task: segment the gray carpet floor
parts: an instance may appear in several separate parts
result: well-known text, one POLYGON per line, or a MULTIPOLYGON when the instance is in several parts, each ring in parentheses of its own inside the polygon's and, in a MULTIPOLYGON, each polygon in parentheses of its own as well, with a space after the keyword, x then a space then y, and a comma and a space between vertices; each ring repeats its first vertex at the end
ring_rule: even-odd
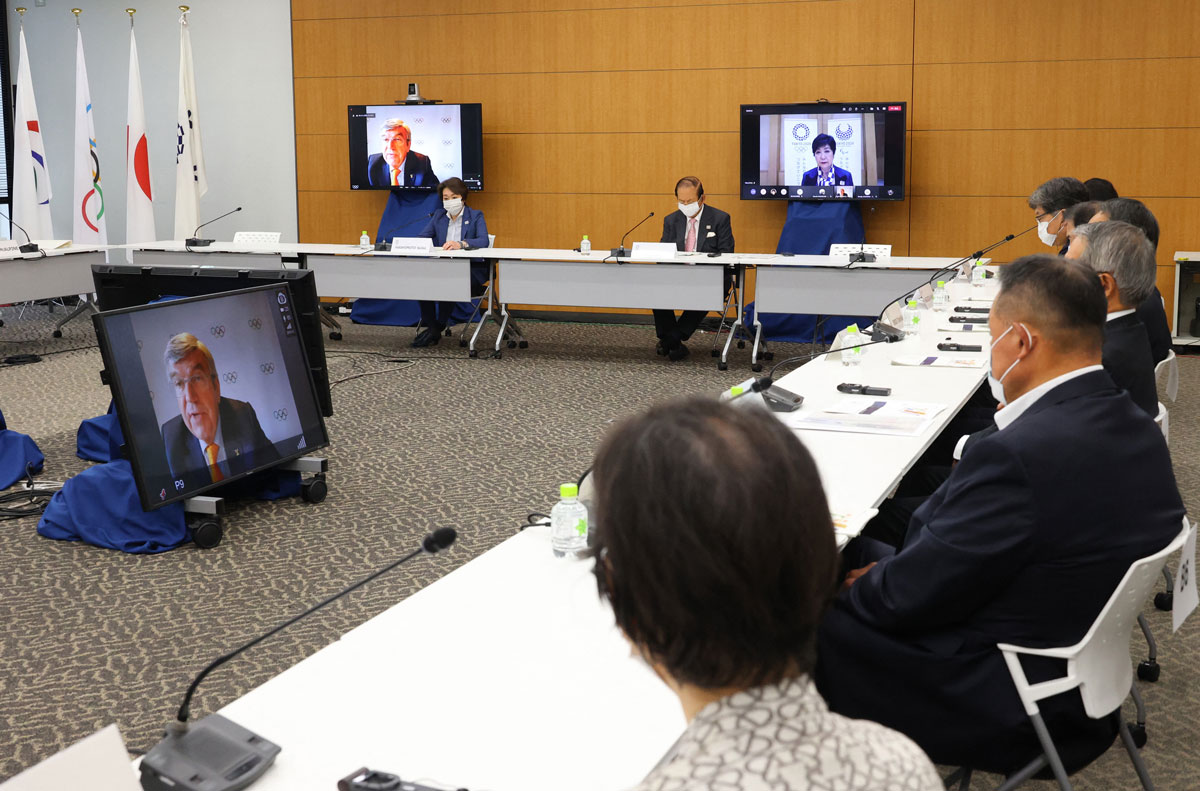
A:
MULTIPOLYGON (((452 339, 430 349, 408 349, 413 329, 350 325, 342 342, 326 342, 334 388, 328 500, 318 506, 295 501, 233 503, 227 516, 224 542, 212 550, 189 546, 157 556, 135 556, 37 537, 33 518, 0 524, 0 781, 108 723, 117 722, 130 748, 149 748, 162 732, 191 676, 215 656, 406 553, 433 527, 453 526, 461 537, 451 553, 404 566, 248 653, 204 682, 193 706, 196 717, 212 712, 515 532, 530 511, 547 511, 559 485, 585 469, 608 423, 655 401, 687 393, 713 393, 749 376, 747 351, 733 352, 730 371, 719 372, 707 351, 711 336, 693 338, 691 358, 675 365, 653 355, 653 329, 646 326, 525 323, 530 349, 505 350, 503 359, 469 359, 452 339), (394 353, 412 363, 387 362, 394 353)), ((0 406, 11 428, 33 435, 48 459, 43 479, 61 480, 88 466, 73 454, 79 420, 104 413, 110 396, 98 377, 100 360, 89 321, 71 322, 60 340, 50 339, 51 317, 39 306, 18 317, 12 308, 1 313, 0 356, 32 352, 49 355, 39 364, 0 369, 0 406)), ((1200 703, 1200 617, 1171 635, 1169 614, 1146 608, 1159 642, 1162 679, 1142 687, 1151 713, 1145 759, 1160 789, 1200 787, 1200 725, 1192 714, 1200 703)), ((1200 432, 1197 425, 1200 360, 1181 359, 1181 399, 1171 407, 1172 448, 1180 488, 1193 515, 1200 490, 1200 432)), ((1074 779, 1078 789, 1125 789, 1138 784, 1124 752, 1116 747, 1074 779)), ((777 360, 808 348, 778 343, 777 360)), ((1145 652, 1140 636, 1130 643, 1134 656, 1145 652)))

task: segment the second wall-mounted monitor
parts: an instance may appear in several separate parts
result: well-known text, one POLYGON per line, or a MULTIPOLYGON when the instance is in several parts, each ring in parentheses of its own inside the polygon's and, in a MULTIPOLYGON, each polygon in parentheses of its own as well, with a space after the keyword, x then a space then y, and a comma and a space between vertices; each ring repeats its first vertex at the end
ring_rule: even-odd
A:
POLYGON ((826 103, 742 105, 740 112, 740 198, 746 200, 900 200, 904 198, 906 103, 896 102, 826 103))
POLYGON ((436 189, 438 183, 452 177, 461 178, 470 190, 483 190, 483 169, 481 104, 424 104, 352 105, 348 107, 350 186, 354 190, 369 189, 421 191, 436 189))

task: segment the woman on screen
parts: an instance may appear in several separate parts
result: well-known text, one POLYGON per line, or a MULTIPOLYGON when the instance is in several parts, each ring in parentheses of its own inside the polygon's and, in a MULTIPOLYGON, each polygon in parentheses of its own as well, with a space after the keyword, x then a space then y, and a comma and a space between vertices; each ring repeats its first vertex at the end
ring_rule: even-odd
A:
POLYGON ((627 420, 609 432, 595 460, 594 528, 597 584, 634 651, 678 697, 689 724, 679 741, 636 789, 709 788, 718 777, 728 789, 776 789, 891 788, 922 791, 944 789, 928 758, 907 737, 874 723, 831 714, 811 678, 815 664, 817 626, 835 591, 839 564, 830 514, 814 461, 795 435, 766 409, 740 409, 708 399, 694 398, 661 405, 627 420))
MULTIPOLYGON (((436 210, 419 235, 433 240, 434 246, 446 250, 485 248, 490 246, 488 231, 483 213, 466 205, 468 188, 460 178, 452 177, 437 185, 442 198, 442 207, 436 210)), ((412 342, 412 347, 423 347, 437 344, 449 321, 455 303, 420 300, 419 304, 423 329, 412 342)), ((487 264, 473 261, 471 265, 472 292, 473 296, 487 278, 487 264)))
POLYGON ((853 186, 853 178, 851 173, 834 165, 833 160, 836 149, 836 142, 831 135, 823 133, 816 136, 812 145, 812 152, 818 166, 803 173, 801 186, 817 186, 821 187, 836 186, 853 186))

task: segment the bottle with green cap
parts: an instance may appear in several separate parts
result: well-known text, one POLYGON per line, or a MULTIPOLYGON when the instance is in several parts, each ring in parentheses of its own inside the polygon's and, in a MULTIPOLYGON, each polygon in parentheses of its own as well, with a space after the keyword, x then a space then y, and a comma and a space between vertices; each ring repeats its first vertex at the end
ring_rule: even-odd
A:
POLYGON ((590 255, 591 251, 591 243, 588 235, 584 235, 581 241, 580 248, 581 254, 586 255, 590 255))
POLYGON ((550 511, 552 549, 556 557, 576 557, 588 548, 588 514, 586 506, 578 499, 578 486, 574 483, 565 483, 560 486, 560 501, 550 511))
POLYGON ((840 356, 844 366, 856 366, 861 363, 864 352, 863 344, 867 342, 866 338, 859 331, 857 324, 851 324, 845 329, 840 356))
POLYGON ((942 312, 949 310, 950 305, 950 295, 946 287, 946 282, 943 280, 937 280, 934 288, 932 298, 932 310, 942 312))
POLYGON ((920 315, 917 301, 915 297, 909 297, 901 311, 902 319, 902 329, 905 336, 908 337, 916 335, 919 330, 920 315))
POLYGON ((359 243, 362 245, 372 245, 371 238, 366 230, 363 230, 361 233, 359 243))

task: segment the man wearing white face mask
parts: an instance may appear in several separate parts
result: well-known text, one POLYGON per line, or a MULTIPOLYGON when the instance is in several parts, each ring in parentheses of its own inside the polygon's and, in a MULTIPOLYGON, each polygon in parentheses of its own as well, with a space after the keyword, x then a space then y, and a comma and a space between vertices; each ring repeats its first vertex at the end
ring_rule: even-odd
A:
MULTIPOLYGON (((437 186, 442 197, 442 207, 434 211, 429 221, 418 236, 432 238, 434 246, 446 250, 460 250, 466 245, 472 247, 489 247, 488 229, 482 212, 466 206, 465 202, 469 191, 465 183, 459 178, 450 178, 437 186)), ((418 334, 412 343, 413 347, 437 345, 448 322, 455 303, 421 300, 419 303, 424 330, 418 334)), ((474 293, 487 277, 487 268, 485 264, 471 264, 471 276, 474 293)))
POLYGON ((1067 244, 1067 234, 1069 230, 1068 213, 1075 205, 1090 200, 1086 186, 1077 179, 1069 177, 1052 178, 1038 187, 1029 197, 1028 206, 1033 210, 1035 222, 1037 222, 1039 239, 1046 245, 1060 250, 1060 254, 1065 253, 1067 244))
MULTIPOLYGON (((678 180, 675 189, 678 209, 664 218, 661 242, 676 244, 678 250, 687 252, 724 253, 734 252, 734 241, 729 214, 706 204, 703 185, 698 178, 689 176, 678 180)), ((683 311, 677 320, 674 310, 656 308, 653 312, 658 339, 658 354, 668 356, 671 361, 682 360, 689 352, 684 342, 688 340, 706 315, 705 311, 683 311)), ((732 275, 727 267, 725 275, 725 288, 727 293, 732 281, 732 275)))
MULTIPOLYGON (((975 443, 947 479, 913 515, 902 549, 867 568, 851 572, 821 627, 816 680, 831 709, 846 716, 873 720, 908 735, 936 762, 1007 774, 1041 753, 1039 740, 1015 693, 997 642, 1040 647, 1069 645, 1081 639, 1133 561, 1161 549, 1179 532, 1184 510, 1161 431, 1100 366, 1107 300, 1096 274, 1078 262, 1040 254, 1021 258, 1000 270, 1001 289, 990 315, 992 385, 1004 408, 995 413, 996 431, 975 443)), ((1118 710, 1095 721, 1085 713, 1078 692, 1049 698, 1038 705, 1069 773, 1106 751, 1116 735, 1118 710)), ((1024 666, 1031 684, 1062 675, 1058 665, 1031 661, 1024 666)))

